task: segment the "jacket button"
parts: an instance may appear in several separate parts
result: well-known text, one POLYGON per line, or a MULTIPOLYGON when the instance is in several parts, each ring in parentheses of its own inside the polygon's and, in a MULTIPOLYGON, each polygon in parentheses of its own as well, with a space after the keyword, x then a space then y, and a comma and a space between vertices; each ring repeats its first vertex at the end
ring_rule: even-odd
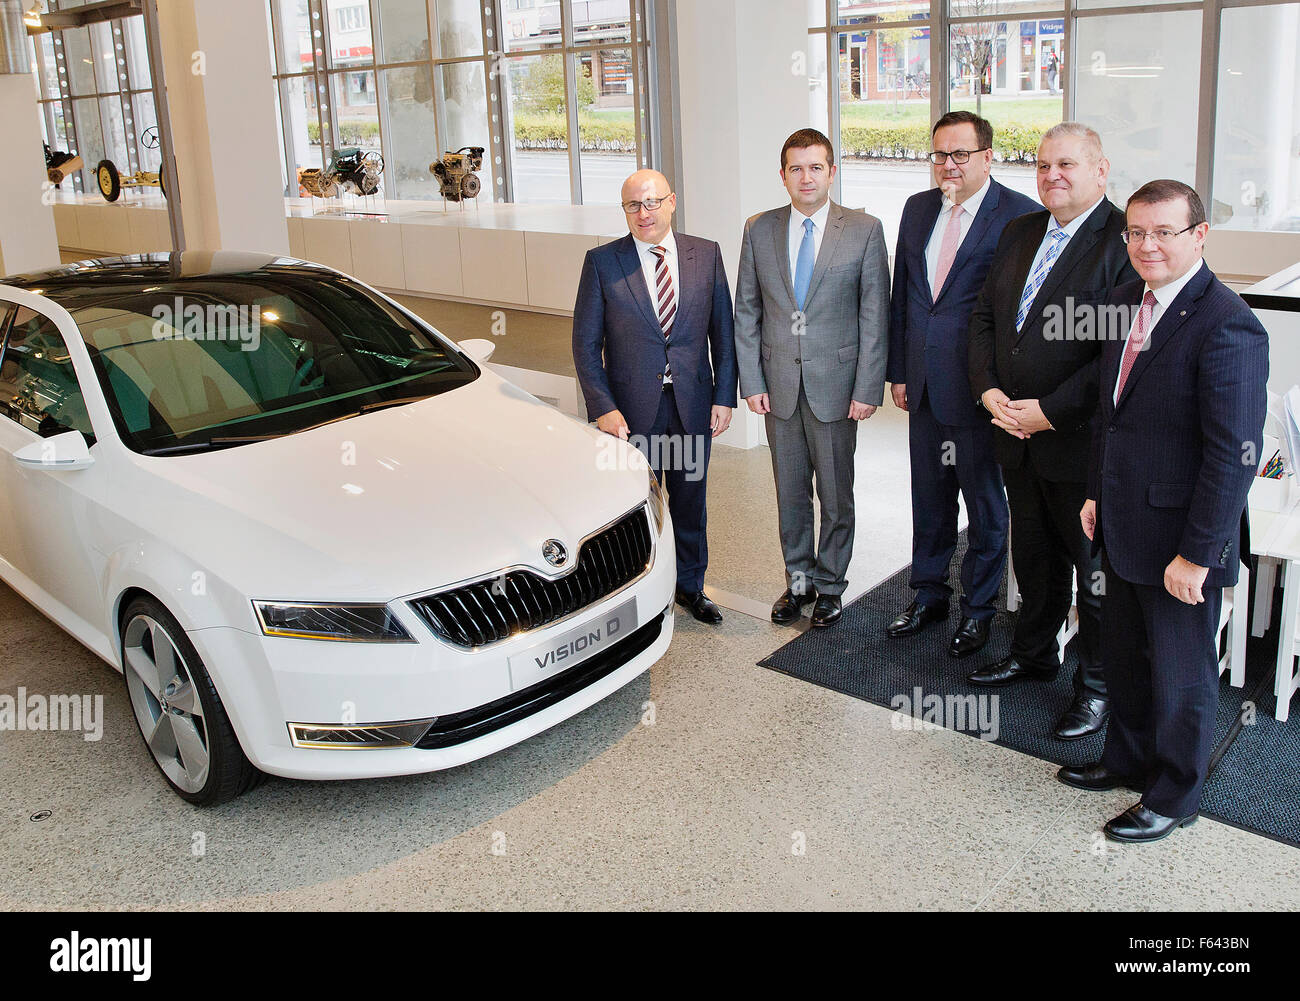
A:
POLYGON ((1021 350, 1018 346, 1011 349, 1011 355, 1015 356, 1019 355, 1021 350))
POLYGON ((1117 431, 1117 427, 1113 424, 1108 427, 1108 433, 1114 433, 1117 431))
POLYGON ((795 358, 795 363, 797 364, 801 364, 801 360, 800 356, 795 358))
POLYGON ((661 373, 656 376, 657 380, 662 381, 664 377, 662 373, 661 373))

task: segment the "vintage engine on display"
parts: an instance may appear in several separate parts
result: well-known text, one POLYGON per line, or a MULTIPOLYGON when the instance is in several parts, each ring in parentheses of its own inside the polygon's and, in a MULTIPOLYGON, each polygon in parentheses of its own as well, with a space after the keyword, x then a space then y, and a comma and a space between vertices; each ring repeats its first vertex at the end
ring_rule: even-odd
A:
POLYGON ((444 153, 441 159, 432 163, 429 169, 439 180, 441 193, 445 199, 456 202, 475 198, 481 192, 481 182, 475 172, 482 170, 484 147, 462 147, 459 151, 444 153))
POLYGON ((82 159, 73 153, 60 151, 52 151, 47 143, 44 148, 47 177, 50 183, 58 188, 65 179, 84 166, 82 159))
POLYGON ((383 156, 377 150, 363 153, 357 147, 336 149, 332 155, 328 169, 323 171, 318 168, 301 168, 298 173, 300 192, 303 196, 331 198, 343 193, 369 196, 377 193, 384 168, 383 156))

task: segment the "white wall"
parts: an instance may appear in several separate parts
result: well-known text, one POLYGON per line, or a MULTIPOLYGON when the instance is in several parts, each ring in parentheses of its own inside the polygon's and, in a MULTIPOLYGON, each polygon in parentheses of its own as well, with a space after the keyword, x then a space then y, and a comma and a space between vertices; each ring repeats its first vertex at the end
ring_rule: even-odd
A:
POLYGON ((158 5, 169 106, 178 168, 186 243, 188 248, 243 250, 282 254, 289 252, 269 49, 266 4, 261 0, 169 0, 158 5))
POLYGON ((41 151, 41 132, 36 101, 35 78, 30 74, 0 74, 0 134, 5 145, 4 207, 0 214, 0 275, 14 274, 56 266, 60 264, 52 207, 42 202, 46 177, 44 161, 41 151))
MULTIPOLYGON (((679 136, 685 178, 669 178, 678 191, 687 233, 720 242, 733 294, 744 222, 749 216, 790 201, 779 176, 781 146, 791 133, 809 124, 808 76, 796 74, 796 52, 806 52, 807 13, 803 5, 789 0, 686 0, 677 4, 678 88, 681 116, 679 136)), ((762 442, 762 423, 741 403, 731 429, 718 442, 749 448, 762 442)))

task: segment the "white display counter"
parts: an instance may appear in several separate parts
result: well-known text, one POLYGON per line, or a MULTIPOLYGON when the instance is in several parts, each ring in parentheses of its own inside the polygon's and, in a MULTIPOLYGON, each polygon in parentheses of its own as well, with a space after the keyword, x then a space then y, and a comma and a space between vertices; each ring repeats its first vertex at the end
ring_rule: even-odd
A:
MULTIPOLYGON (((295 198, 285 200, 290 251, 294 256, 341 270, 383 290, 565 314, 571 313, 585 254, 593 247, 624 235, 623 213, 618 206, 587 206, 472 203, 463 208, 438 202, 387 202, 377 199, 346 198, 339 202, 295 198)), ((127 196, 112 205, 93 195, 59 194, 53 207, 59 246, 65 259, 170 250, 166 204, 157 192, 127 196)))

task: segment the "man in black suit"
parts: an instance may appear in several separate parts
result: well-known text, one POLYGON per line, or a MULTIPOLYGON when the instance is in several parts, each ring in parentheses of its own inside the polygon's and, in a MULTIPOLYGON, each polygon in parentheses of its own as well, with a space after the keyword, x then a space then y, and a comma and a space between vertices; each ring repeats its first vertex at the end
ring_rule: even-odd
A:
POLYGON ((728 428, 736 402, 737 379, 731 298, 720 248, 716 242, 673 232, 671 223, 677 201, 663 173, 642 169, 627 179, 621 191, 630 235, 587 252, 575 304, 573 338, 575 366, 587 409, 601 431, 631 441, 643 451, 666 487, 675 535, 677 580, 676 601, 703 623, 720 624, 723 615, 702 590, 707 563, 706 478, 711 440, 728 428))
POLYGON ((1218 698, 1218 632, 1223 588, 1233 586, 1249 549, 1245 514, 1248 493, 1256 472, 1267 405, 1268 334, 1241 299, 1215 278, 1201 257, 1208 226, 1200 197, 1182 181, 1160 180, 1143 185, 1127 202, 1127 253, 1142 279, 1116 288, 1110 302, 1127 306, 1133 320, 1106 342, 1100 370, 1101 402, 1081 526, 1101 555, 1106 587, 1102 598, 1103 660, 1114 709, 1100 763, 1058 771, 1061 781, 1083 789, 1103 790, 1126 786, 1142 793, 1141 801, 1103 827, 1107 838, 1128 842, 1156 841, 1195 820, 1212 749, 1218 698))
POLYGON ((886 627, 890 638, 917 634, 931 622, 946 619, 952 588, 947 582, 958 535, 958 493, 964 496, 969 519, 969 545, 961 567, 961 620, 948 649, 954 658, 972 654, 985 646, 1005 565, 1008 513, 1001 473, 993 453, 994 430, 972 396, 967 364, 969 321, 1004 227, 1014 218, 1039 208, 1033 200, 991 179, 993 128, 988 121, 964 110, 943 115, 933 129, 931 158, 936 187, 909 197, 900 223, 891 300, 890 345, 887 373, 895 406, 908 410, 913 531, 910 587, 916 592, 913 602, 886 627))
POLYGON ((968 679, 972 685, 999 686, 1030 679, 1051 680, 1059 672, 1060 658, 1056 636, 1071 607, 1074 574, 1077 578, 1079 668, 1074 679, 1075 697, 1053 733, 1060 740, 1080 739, 1100 730, 1111 712, 1099 656, 1100 565, 1078 523, 1077 511, 1085 498, 1092 419, 1097 408, 1099 342, 1075 320, 1105 302, 1115 285, 1136 278, 1121 239, 1125 215, 1104 196, 1109 167, 1096 132, 1080 123, 1064 122, 1045 132, 1037 156, 1038 192, 1047 210, 1025 215, 1006 226, 971 321, 969 359, 971 387, 1001 433, 995 435, 995 451, 1002 468, 1010 509, 1012 558, 1023 598, 1008 656, 975 672, 968 679))

